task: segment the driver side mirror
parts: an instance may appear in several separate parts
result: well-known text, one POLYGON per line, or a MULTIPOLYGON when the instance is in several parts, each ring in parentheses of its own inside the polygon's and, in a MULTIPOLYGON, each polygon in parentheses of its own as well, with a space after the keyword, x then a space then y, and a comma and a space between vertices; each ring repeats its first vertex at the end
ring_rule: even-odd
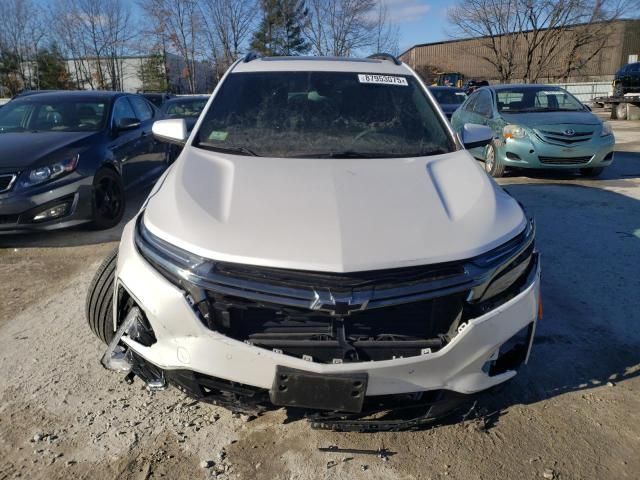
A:
POLYGON ((488 145, 493 139, 493 131, 489 126, 467 123, 463 127, 459 135, 461 143, 463 144, 466 149, 481 147, 488 145))
POLYGON ((117 132, 131 130, 139 128, 141 124, 140 120, 136 118, 125 117, 118 120, 115 127, 117 132))
POLYGON ((187 127, 185 119, 179 118, 181 119, 171 119, 159 120, 154 122, 152 128, 153 135, 155 139, 161 142, 169 143, 183 146, 186 142, 188 135, 187 127))

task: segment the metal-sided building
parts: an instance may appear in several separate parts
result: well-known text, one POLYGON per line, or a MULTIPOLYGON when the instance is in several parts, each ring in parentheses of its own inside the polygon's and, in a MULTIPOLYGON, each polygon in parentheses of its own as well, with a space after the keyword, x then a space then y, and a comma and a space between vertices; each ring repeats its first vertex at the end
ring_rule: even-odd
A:
MULTIPOLYGON (((538 81, 610 81, 621 66, 640 59, 640 20, 617 20, 607 24, 605 30, 606 44, 595 56, 588 45, 573 54, 584 58, 583 65, 567 74, 568 57, 571 53, 570 42, 571 30, 565 31, 559 41, 561 45, 555 52, 553 59, 545 64, 538 77, 538 81)), ((400 59, 416 70, 429 69, 445 72, 459 72, 469 78, 499 81, 500 77, 496 68, 483 57, 491 56, 488 37, 473 38, 421 44, 413 46, 400 55, 400 59)), ((517 63, 522 62, 526 54, 526 32, 513 41, 516 62, 511 82, 523 80, 524 65, 517 63)), ((583 25, 576 25, 573 29, 589 28, 583 25)))

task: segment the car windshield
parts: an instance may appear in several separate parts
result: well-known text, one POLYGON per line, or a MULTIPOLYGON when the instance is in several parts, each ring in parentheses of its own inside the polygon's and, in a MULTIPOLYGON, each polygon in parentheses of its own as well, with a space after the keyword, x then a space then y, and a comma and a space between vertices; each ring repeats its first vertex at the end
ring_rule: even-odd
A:
POLYGON ((542 86, 538 88, 527 87, 523 88, 516 87, 505 89, 501 89, 497 91, 497 108, 499 112, 506 113, 539 112, 568 111, 582 111, 586 109, 578 100, 565 90, 555 87, 542 86))
POLYGON ((207 99, 187 99, 183 100, 172 100, 164 104, 163 109, 165 115, 171 118, 197 118, 204 108, 207 102, 207 99))
POLYGON ((409 157, 447 153, 455 149, 454 143, 421 87, 411 76, 395 76, 334 72, 256 72, 230 74, 224 82, 208 110, 194 142, 195 146, 218 151, 246 155, 274 157, 342 158, 409 157))
POLYGON ((73 131, 77 132, 88 131, 97 131, 103 128, 108 109, 106 102, 93 99, 64 99, 40 98, 37 94, 24 99, 11 101, 0 110, 0 133, 9 132, 73 131))
POLYGON ((443 105, 448 104, 462 104, 465 100, 467 96, 464 92, 460 90, 438 89, 432 89, 431 92, 439 104, 443 105))

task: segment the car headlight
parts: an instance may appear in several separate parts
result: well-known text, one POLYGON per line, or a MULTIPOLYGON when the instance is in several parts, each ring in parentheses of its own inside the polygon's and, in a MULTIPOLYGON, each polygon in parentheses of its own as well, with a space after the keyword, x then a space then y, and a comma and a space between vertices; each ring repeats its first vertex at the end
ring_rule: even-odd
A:
POLYGON ((524 128, 518 125, 508 124, 503 129, 503 135, 505 139, 512 138, 520 139, 526 137, 526 132, 524 128))
POLYGON ((38 167, 29 171, 23 183, 26 186, 30 186, 40 184, 54 179, 64 175, 73 171, 76 169, 78 163, 79 155, 75 155, 64 160, 53 163, 49 165, 38 167))
POLYGON ((613 134, 613 132, 611 124, 608 122, 603 122, 601 136, 608 136, 613 134))

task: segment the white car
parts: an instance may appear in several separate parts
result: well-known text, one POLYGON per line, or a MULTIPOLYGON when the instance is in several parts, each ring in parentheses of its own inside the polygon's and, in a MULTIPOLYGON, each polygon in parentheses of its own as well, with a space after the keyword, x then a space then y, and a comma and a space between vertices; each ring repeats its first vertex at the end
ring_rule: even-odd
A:
POLYGON ((540 266, 534 246, 534 227, 518 203, 483 172, 466 149, 487 144, 493 135, 488 127, 466 125, 458 137, 421 80, 411 69, 387 54, 365 59, 290 57, 258 58, 252 54, 232 65, 214 92, 188 139, 184 119, 157 120, 152 129, 157 138, 185 146, 178 158, 159 181, 137 216, 126 225, 118 251, 105 260, 91 285, 87 301, 88 322, 95 334, 109 346, 102 360, 105 367, 138 376, 153 390, 172 384, 196 398, 253 415, 273 405, 313 409, 314 426, 343 430, 389 430, 413 427, 433 419, 470 395, 507 381, 527 361, 539 313, 540 266), (406 420, 369 417, 380 410, 396 411, 398 406, 418 408, 419 414, 406 420))

